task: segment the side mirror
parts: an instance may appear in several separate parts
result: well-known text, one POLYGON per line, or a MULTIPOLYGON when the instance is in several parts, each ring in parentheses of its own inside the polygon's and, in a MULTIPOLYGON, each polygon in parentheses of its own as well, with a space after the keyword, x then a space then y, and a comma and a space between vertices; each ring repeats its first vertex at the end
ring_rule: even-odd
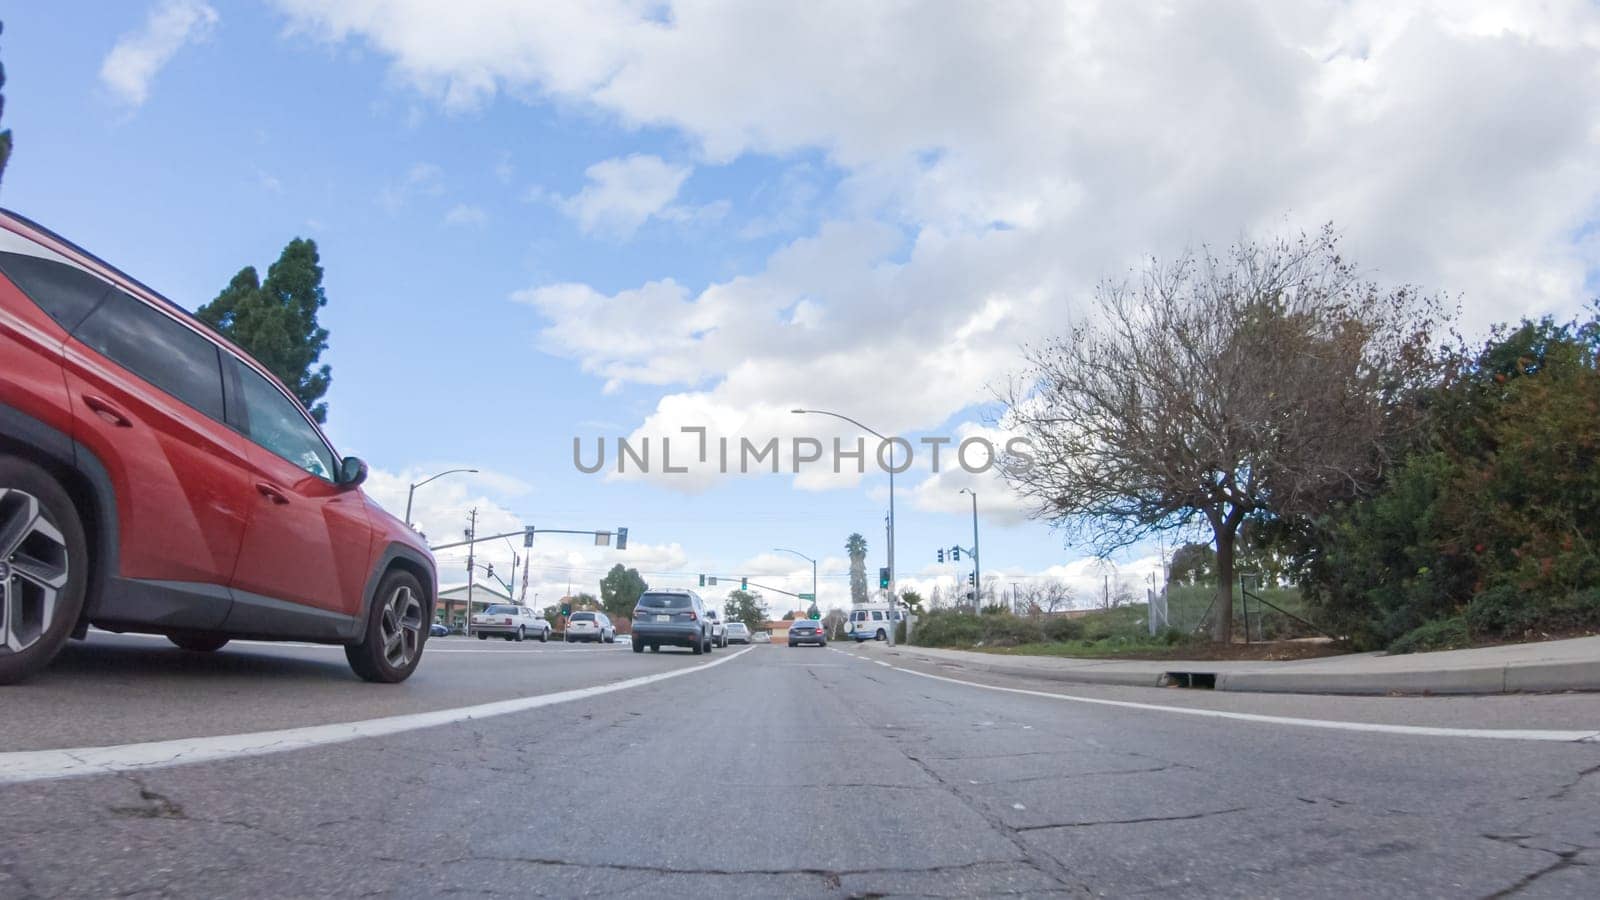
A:
POLYGON ((365 481, 369 472, 367 464, 359 458, 352 456, 343 459, 340 465, 338 482, 341 487, 348 488, 357 487, 365 481))

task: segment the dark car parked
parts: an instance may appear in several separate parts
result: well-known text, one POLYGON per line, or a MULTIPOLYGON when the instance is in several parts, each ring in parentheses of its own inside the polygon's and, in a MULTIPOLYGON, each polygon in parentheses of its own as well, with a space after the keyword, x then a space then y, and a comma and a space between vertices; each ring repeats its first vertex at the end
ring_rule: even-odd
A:
POLYGON ((657 653, 662 645, 688 647, 695 654, 710 653, 712 649, 711 627, 703 601, 697 593, 687 590, 675 591, 648 591, 641 596, 635 608, 632 625, 632 646, 634 653, 643 652, 646 646, 657 653))
POLYGON ((821 623, 814 620, 805 619, 793 621, 788 631, 788 646, 795 646, 806 644, 815 644, 822 647, 826 647, 826 635, 821 623))

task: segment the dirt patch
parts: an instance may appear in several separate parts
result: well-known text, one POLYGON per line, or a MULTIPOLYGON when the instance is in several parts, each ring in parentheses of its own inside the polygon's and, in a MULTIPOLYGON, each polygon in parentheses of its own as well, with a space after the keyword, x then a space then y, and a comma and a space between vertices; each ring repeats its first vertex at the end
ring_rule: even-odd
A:
POLYGON ((1181 659, 1226 661, 1233 660, 1294 660, 1342 655, 1351 652, 1348 648, 1330 641, 1313 642, 1312 641, 1288 641, 1238 643, 1223 645, 1201 643, 1176 646, 1165 652, 1119 654, 1116 658, 1135 659, 1181 659))

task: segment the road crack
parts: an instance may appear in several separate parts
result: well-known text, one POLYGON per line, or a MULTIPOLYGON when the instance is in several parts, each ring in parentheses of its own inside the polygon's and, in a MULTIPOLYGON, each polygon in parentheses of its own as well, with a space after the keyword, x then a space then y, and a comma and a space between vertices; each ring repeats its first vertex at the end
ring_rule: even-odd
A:
POLYGON ((1246 811, 1249 807, 1236 807, 1226 809, 1171 816, 1156 816, 1109 820, 1093 820, 1021 826, 1014 826, 1014 831, 1027 832, 1054 829, 1092 827, 1107 825, 1121 825, 1196 820, 1246 811))
POLYGON ((1559 787, 1556 791, 1548 795, 1546 799, 1553 800, 1564 800, 1568 794, 1582 783, 1588 777, 1600 773, 1600 765, 1596 765, 1580 771, 1573 779, 1559 787))

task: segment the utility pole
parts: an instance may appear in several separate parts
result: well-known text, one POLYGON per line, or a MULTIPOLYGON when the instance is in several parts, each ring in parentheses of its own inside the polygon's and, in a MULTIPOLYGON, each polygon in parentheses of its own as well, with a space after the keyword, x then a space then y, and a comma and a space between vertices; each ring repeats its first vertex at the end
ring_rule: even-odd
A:
POLYGON ((1021 611, 1020 600, 1020 590, 1017 582, 1013 582, 1013 609, 1014 613, 1021 611))
POLYGON ((471 637, 472 604, 474 580, 474 562, 476 509, 474 506, 469 515, 469 526, 466 532, 469 554, 467 563, 468 577, 468 589, 464 622, 464 636, 471 637))
POLYGON ((977 502, 977 494, 969 489, 964 488, 959 492, 969 494, 972 498, 974 544, 973 542, 972 554, 974 569, 974 613, 981 612, 981 594, 982 588, 980 555, 979 550, 979 532, 976 500, 977 502))

